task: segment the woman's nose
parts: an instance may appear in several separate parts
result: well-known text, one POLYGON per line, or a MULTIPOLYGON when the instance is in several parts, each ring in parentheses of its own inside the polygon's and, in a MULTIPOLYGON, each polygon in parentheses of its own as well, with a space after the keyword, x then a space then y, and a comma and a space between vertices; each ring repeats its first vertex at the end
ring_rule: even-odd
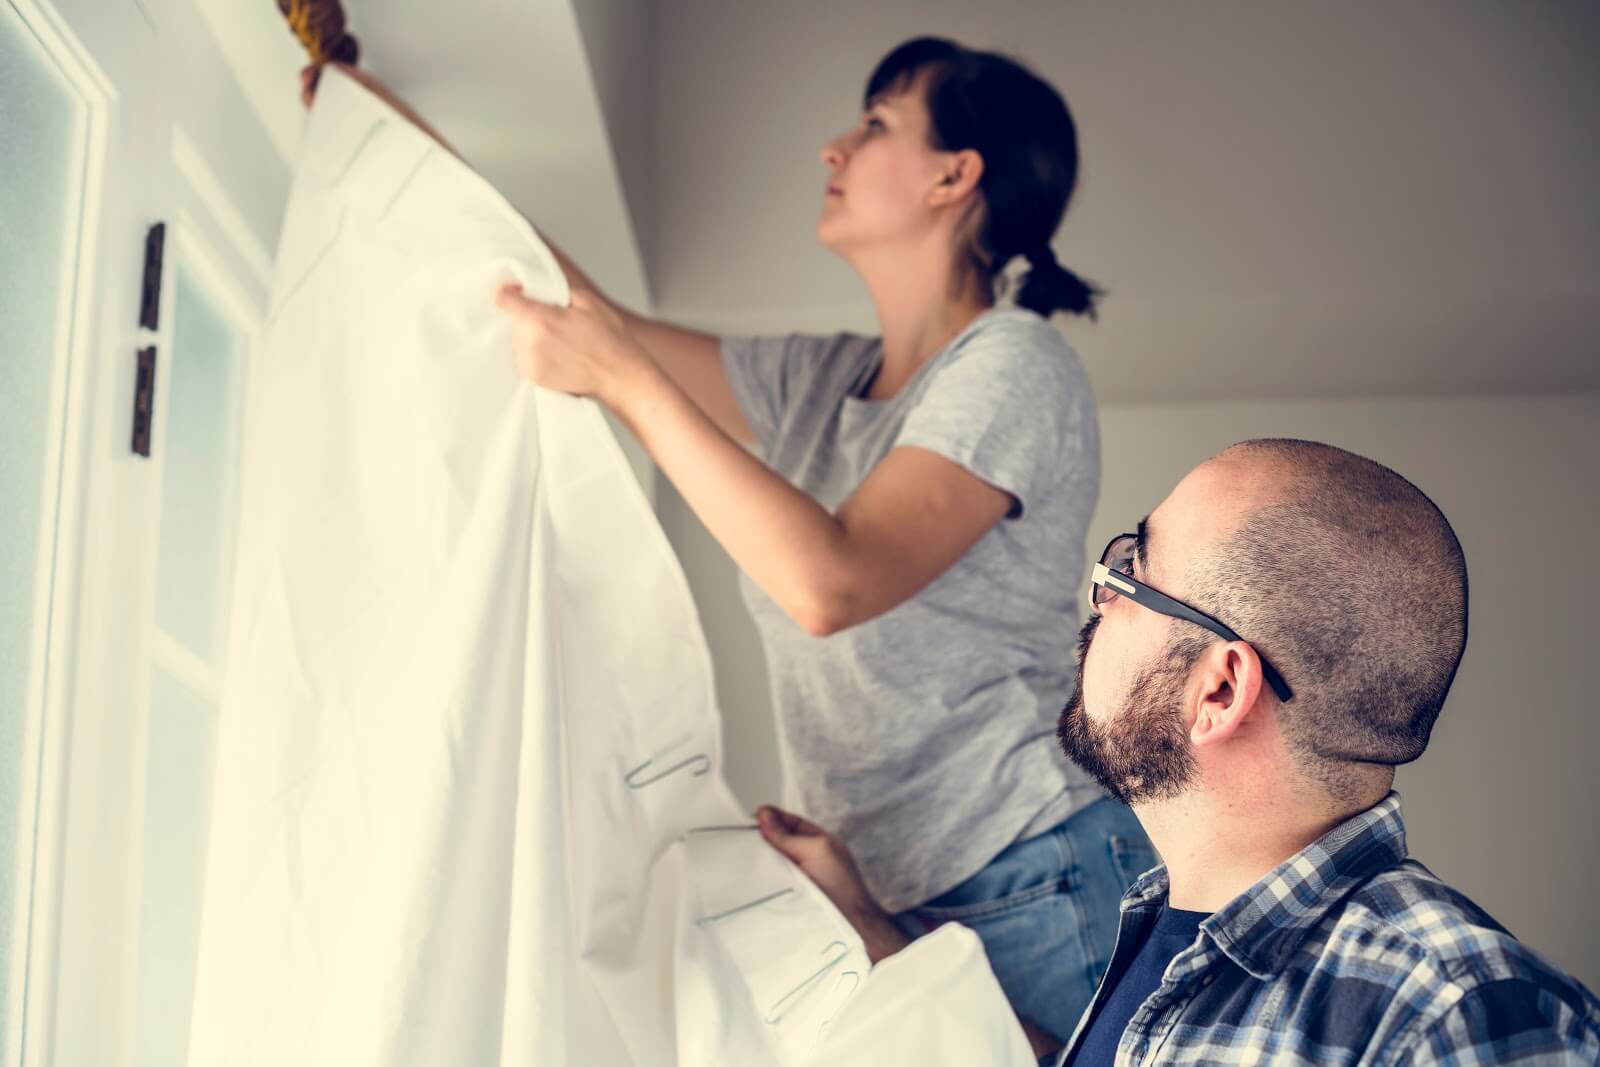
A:
POLYGON ((822 162, 831 169, 836 170, 843 165, 846 156, 838 143, 838 139, 834 139, 823 146, 820 153, 822 162))

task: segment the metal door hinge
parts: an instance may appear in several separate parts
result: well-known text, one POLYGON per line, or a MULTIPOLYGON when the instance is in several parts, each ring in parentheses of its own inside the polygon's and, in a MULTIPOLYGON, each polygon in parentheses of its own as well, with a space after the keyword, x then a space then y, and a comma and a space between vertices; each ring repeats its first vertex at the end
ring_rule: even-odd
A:
MULTIPOLYGON (((152 344, 137 350, 137 370, 133 417, 132 451, 146 458, 150 456, 151 433, 156 377, 157 347, 152 344)), ((139 326, 142 331, 158 332, 164 255, 165 223, 157 223, 147 232, 140 299, 139 326)))
POLYGON ((146 239, 139 322, 139 327, 153 332, 158 330, 163 267, 165 223, 157 223, 148 230, 146 239))
POLYGON ((156 367, 156 346, 149 346, 137 352, 138 365, 134 403, 132 450, 147 459, 150 455, 150 442, 156 367))

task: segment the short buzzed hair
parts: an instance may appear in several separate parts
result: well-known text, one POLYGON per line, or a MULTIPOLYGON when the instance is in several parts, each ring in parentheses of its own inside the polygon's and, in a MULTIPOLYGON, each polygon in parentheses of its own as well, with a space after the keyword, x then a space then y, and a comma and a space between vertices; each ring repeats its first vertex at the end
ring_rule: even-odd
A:
POLYGON ((1227 535, 1195 561, 1189 582, 1195 597, 1244 637, 1283 675, 1295 694, 1279 713, 1286 740, 1310 773, 1337 794, 1349 793, 1362 765, 1397 765, 1416 759, 1424 751, 1461 659, 1467 636, 1467 572, 1460 542, 1440 509, 1410 481, 1381 464, 1329 445, 1289 439, 1261 439, 1234 446, 1223 457, 1264 463, 1272 491, 1227 535))

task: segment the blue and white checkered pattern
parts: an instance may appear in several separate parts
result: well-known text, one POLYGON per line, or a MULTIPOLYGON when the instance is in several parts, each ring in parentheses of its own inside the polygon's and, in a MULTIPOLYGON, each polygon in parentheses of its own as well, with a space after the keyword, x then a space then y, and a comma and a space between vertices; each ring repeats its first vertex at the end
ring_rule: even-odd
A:
MULTIPOLYGON (((1392 792, 1380 804, 1345 822, 1287 861, 1202 923, 1195 943, 1170 961, 1162 984, 1135 1013, 1120 1042, 1115 1064, 1257 1064, 1355 1065, 1600 1064, 1600 1004, 1589 990, 1516 940, 1477 906, 1407 856, 1399 796, 1392 792)), ((1112 974, 1135 952, 1164 904, 1168 888, 1166 868, 1155 868, 1135 883, 1125 896, 1112 974)), ((1062 1057, 1064 1063, 1087 1027, 1082 1021, 1062 1057)), ((1108 993, 1102 987, 1084 1021, 1108 993)))

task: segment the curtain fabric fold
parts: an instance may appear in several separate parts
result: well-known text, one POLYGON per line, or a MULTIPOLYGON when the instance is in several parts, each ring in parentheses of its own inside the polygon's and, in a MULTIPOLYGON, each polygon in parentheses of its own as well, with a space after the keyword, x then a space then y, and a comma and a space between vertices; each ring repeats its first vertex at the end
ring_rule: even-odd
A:
POLYGON ((750 823, 724 783, 710 659, 684 577, 616 441, 594 404, 530 387, 514 375, 506 324, 491 303, 497 282, 515 277, 535 299, 566 303, 566 280, 533 229, 483 180, 359 86, 330 68, 323 78, 296 168, 265 339, 253 362, 234 591, 189 1062, 193 1067, 282 1066, 785 1064, 805 1062, 869 971, 858 937, 810 882, 748 830, 710 829, 750 823))

